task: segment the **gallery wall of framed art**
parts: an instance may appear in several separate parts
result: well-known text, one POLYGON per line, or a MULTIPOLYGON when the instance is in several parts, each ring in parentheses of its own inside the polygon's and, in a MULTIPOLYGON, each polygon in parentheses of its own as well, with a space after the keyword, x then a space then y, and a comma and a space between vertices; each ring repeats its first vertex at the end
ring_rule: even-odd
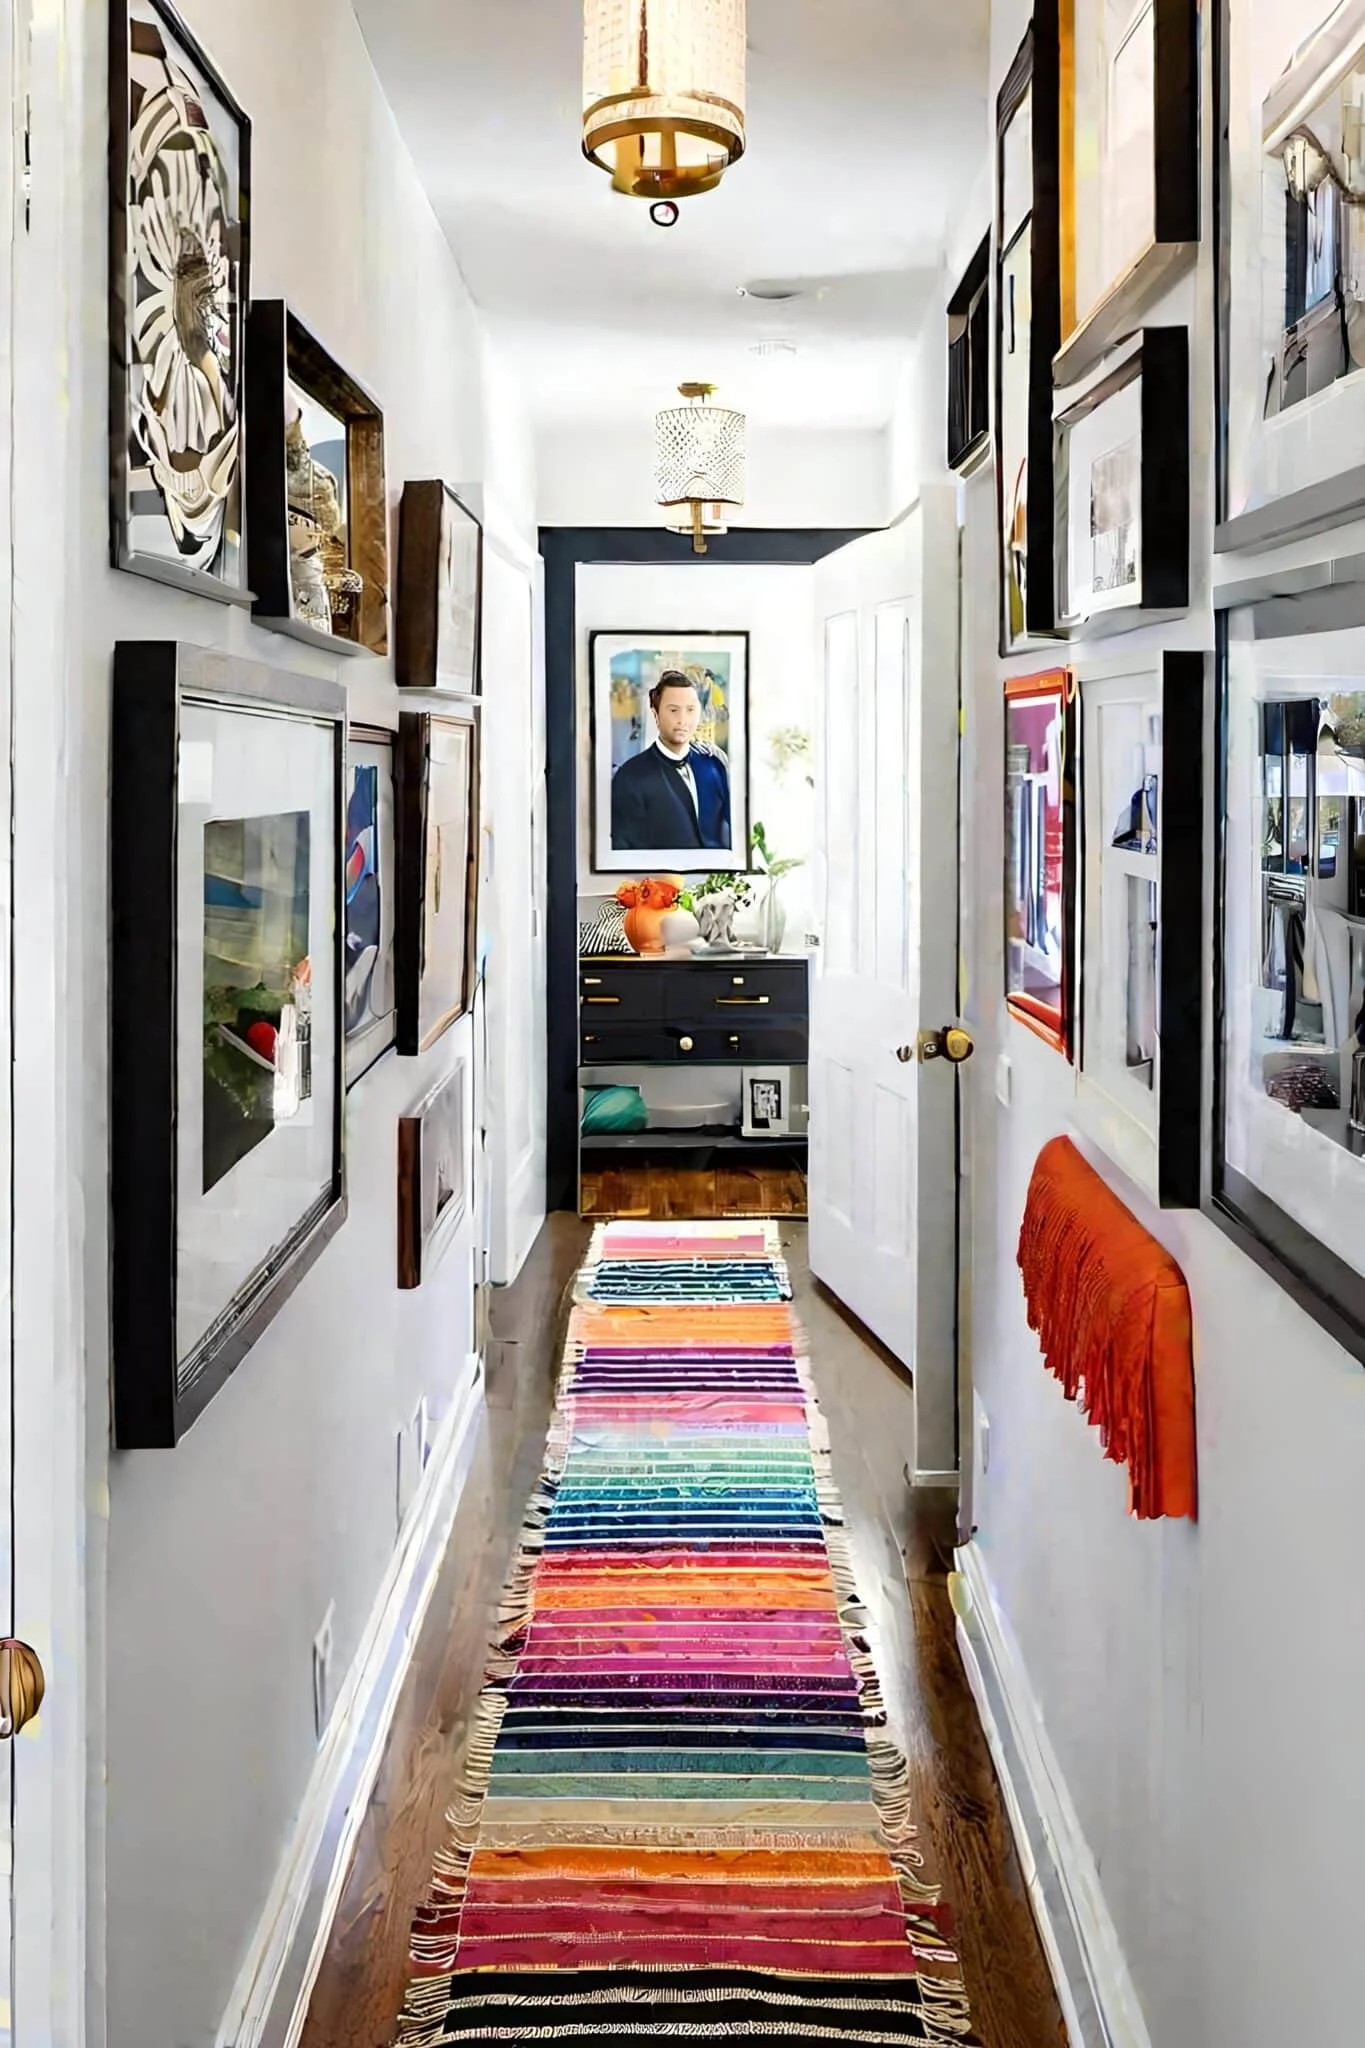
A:
POLYGON ((477 960, 480 844, 481 840, 478 713, 475 708, 452 705, 440 709, 404 710, 400 716, 397 764, 397 1000, 399 1053, 410 1057, 430 1049, 473 1004, 477 960))
POLYGON ((115 656, 112 809, 111 1113, 115 1434, 120 1448, 172 1447, 222 1386, 343 1221, 344 964, 343 804, 346 728, 345 694, 335 685, 174 642, 120 643, 115 656))
POLYGON ((1006 1004, 1012 1016, 1068 1059, 1072 1056, 1076 871, 1076 730, 1074 677, 1068 668, 1009 679, 1005 689, 1005 808, 1004 947, 1006 1004))
POLYGON ((483 528, 452 487, 436 479, 405 483, 400 506, 398 588, 395 640, 395 676, 401 688, 449 691, 457 695, 478 696, 482 689, 483 528))
POLYGON ((1217 160, 1220 446, 1217 551, 1261 550, 1365 514, 1365 288, 1365 170, 1358 115, 1365 72, 1365 4, 1358 0, 1220 0, 1217 18, 1217 79, 1224 143, 1217 160))
POLYGON ((1077 666, 1081 772, 1081 833, 1078 992, 1077 1121, 1161 1207, 1198 1207, 1202 1195, 1203 924, 1205 655, 1150 652, 1077 666))
POLYGON ((113 0, 109 9, 110 201, 109 319, 111 556, 114 566, 227 602, 249 602, 244 535, 243 479, 246 315, 250 275, 251 123, 207 55, 166 0, 113 0))

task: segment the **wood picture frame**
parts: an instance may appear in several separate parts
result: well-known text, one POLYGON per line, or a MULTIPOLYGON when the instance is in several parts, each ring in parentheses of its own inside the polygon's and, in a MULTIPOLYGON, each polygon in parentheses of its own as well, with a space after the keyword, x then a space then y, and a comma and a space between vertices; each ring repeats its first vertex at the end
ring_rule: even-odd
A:
POLYGON ((440 709, 404 710, 400 715, 397 761, 397 962, 398 1050, 405 1057, 425 1052, 471 1008, 476 984, 480 847, 480 735, 476 707, 452 705, 440 709))
POLYGON ((427 1095, 414 1111, 398 1119, 397 1284, 403 1292, 420 1288, 432 1274, 470 1208, 470 1149, 468 1125, 468 1063, 462 1059, 427 1095))
POLYGON ((111 836, 111 1089, 112 1308, 115 1440, 120 1448, 172 1447, 227 1381, 345 1219, 343 1014, 345 694, 337 685, 172 641, 119 643, 114 662, 111 836))
POLYGON ((1365 797, 1365 624, 1342 630, 1287 616, 1271 601, 1229 610, 1218 615, 1217 759, 1212 1143, 1205 1207, 1210 1217, 1354 1357, 1365 1365, 1365 1236, 1365 1087, 1361 1086, 1362 1020, 1365 1015, 1365 926, 1351 901, 1360 852, 1343 844, 1365 797))
POLYGON ((253 615, 259 624, 340 655, 388 654, 389 561, 383 413, 374 399, 319 343, 280 299, 254 303, 248 323, 247 374, 248 420, 247 514, 250 579, 254 592, 253 615), (310 458, 308 446, 295 455, 295 482, 291 483, 291 410, 301 398, 344 437, 344 458, 336 458, 339 473, 309 464, 322 481, 314 493, 321 517, 305 518, 296 507, 300 461, 310 458), (324 588, 323 549, 329 549, 327 575, 344 574, 349 588, 324 588), (332 530, 329 485, 334 485, 342 526, 332 530), (317 554, 313 575, 305 579, 300 560, 317 554), (301 535, 315 544, 300 548, 301 535))
POLYGON ((1077 1082, 1077 1123, 1162 1207, 1199 1207, 1202 1169, 1204 729, 1208 662, 1203 653, 1168 651, 1077 668, 1081 781, 1077 1082))
POLYGON ((436 479, 405 483, 400 504, 397 609, 395 639, 396 678, 400 687, 477 697, 482 695, 482 622, 484 539, 482 523, 450 485, 436 479))
POLYGON ((113 567, 226 603, 249 604, 243 463, 247 400, 246 314, 250 293, 251 121, 169 0, 109 0, 109 440, 110 558, 113 567), (205 328, 204 351, 215 359, 212 381, 183 345, 173 312, 174 296, 185 288, 180 265, 195 261, 205 328), (201 448, 204 420, 215 418, 216 430, 201 448), (197 165, 197 181, 184 176, 185 165, 197 165), (159 389, 152 391, 151 366, 155 360, 159 389))
POLYGON ((1058 27, 1062 87, 1059 132, 1061 187, 1061 334, 1053 371, 1059 387, 1080 380, 1120 338, 1142 323, 1143 314, 1175 273, 1194 258, 1200 238, 1199 135, 1199 0, 1133 0, 1125 27, 1108 40, 1095 17, 1104 13, 1104 0, 1060 0, 1058 27), (1080 165, 1088 159, 1099 163, 1097 189, 1081 189, 1080 165), (1121 132, 1117 141, 1107 131, 1110 123, 1121 132))
POLYGON ((1004 901, 1005 1001, 1010 1015, 1070 1061, 1073 1055, 1074 955, 1076 876, 1076 749, 1075 680, 1071 669, 1058 668, 1035 674, 1011 677, 1005 684, 1005 750, 1006 848, 1004 901))
POLYGON ((990 297, 991 235, 988 230, 948 303, 948 425, 947 458, 949 468, 962 473, 970 471, 989 441, 991 424, 990 361, 990 297))
POLYGON ((1058 394, 1055 432, 1057 617, 1070 638, 1132 629, 1139 613, 1179 616, 1190 603, 1190 400, 1188 332, 1184 327, 1140 329, 1081 386, 1058 394))
POLYGON ((1041 0, 998 96, 996 108, 994 402, 998 552, 1000 583, 999 652, 1005 657, 1054 634, 1052 361, 1060 340, 1060 282, 1058 144, 1057 0, 1041 0))

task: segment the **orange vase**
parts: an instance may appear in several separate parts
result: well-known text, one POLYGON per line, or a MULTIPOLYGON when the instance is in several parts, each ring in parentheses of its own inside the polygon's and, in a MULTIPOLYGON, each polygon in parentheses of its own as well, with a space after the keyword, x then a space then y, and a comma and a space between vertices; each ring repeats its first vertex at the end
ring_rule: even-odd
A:
POLYGON ((638 906, 625 912, 623 927, 628 942, 637 954, 658 954, 664 951, 662 932, 663 919, 667 913, 661 909, 644 906, 638 906))

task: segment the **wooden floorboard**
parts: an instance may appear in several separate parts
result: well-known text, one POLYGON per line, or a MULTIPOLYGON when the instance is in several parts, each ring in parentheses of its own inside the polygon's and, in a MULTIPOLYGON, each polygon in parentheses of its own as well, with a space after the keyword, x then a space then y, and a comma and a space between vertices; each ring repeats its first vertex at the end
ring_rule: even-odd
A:
MULTIPOLYGON (((957 1653, 947 1583, 954 1533, 954 1501, 947 1495, 911 1491, 903 1474, 913 1455, 913 1398, 907 1385, 814 1288, 805 1264, 805 1228, 794 1222, 784 1228, 799 1311, 808 1332, 817 1385, 830 1425, 834 1466, 893 1734, 906 1751, 925 1860, 957 1912, 959 1945, 978 2034, 988 2048, 1064 2048, 1066 2034, 1029 1908, 990 1759, 957 1653)), ((568 1287, 587 1241, 587 1226, 574 1217, 552 1217, 516 1287, 495 1297, 486 1420, 441 1577, 415 1655, 302 2037, 302 2048, 390 2048, 408 1977, 407 1932, 445 1834, 444 1817, 457 1776, 463 1731, 481 1684, 484 1660, 523 1514, 541 1468, 568 1287)))
POLYGON ((756 1215, 804 1218, 808 1206, 805 1171, 788 1163, 758 1164, 720 1163, 706 1168, 670 1166, 667 1162, 621 1158, 609 1166, 583 1171, 581 1187, 583 1214, 592 1217, 615 1217, 660 1220, 743 1217, 756 1215))

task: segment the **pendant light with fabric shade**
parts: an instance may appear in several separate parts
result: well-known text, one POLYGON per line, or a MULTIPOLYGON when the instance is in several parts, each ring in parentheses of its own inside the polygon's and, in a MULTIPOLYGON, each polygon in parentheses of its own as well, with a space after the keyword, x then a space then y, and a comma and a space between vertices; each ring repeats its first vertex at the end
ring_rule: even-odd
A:
POLYGON ((656 496, 661 509, 675 516, 665 521, 670 531, 691 535, 696 553, 706 553, 706 535, 726 532, 726 508, 743 506, 746 486, 746 422, 743 413, 710 404, 715 386, 688 382, 678 387, 685 404, 660 410, 655 420, 656 496))

